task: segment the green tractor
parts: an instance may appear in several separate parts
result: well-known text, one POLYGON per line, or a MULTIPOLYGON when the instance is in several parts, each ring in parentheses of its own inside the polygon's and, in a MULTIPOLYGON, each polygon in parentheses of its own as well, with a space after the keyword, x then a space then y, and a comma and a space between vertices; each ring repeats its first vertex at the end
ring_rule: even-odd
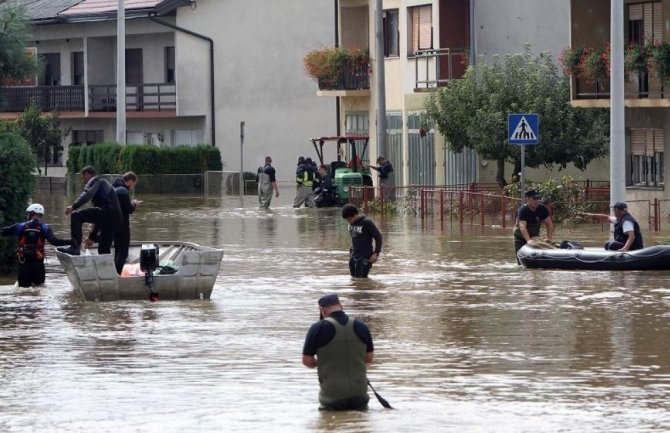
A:
POLYGON ((349 185, 360 186, 373 186, 371 173, 369 168, 364 167, 362 157, 365 153, 369 140, 369 136, 361 136, 353 135, 347 136, 323 137, 311 139, 321 164, 327 167, 335 185, 339 199, 337 204, 341 205, 349 201, 349 185), (324 143, 335 143, 337 159, 328 164, 324 163, 324 143), (342 160, 344 153, 342 145, 349 145, 349 162, 348 164, 342 160))

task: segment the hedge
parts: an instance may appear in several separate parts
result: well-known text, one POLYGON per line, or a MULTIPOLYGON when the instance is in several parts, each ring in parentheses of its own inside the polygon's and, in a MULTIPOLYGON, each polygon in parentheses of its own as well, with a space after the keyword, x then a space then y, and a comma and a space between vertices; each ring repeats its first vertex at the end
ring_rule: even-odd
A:
MULTIPOLYGON (((35 155, 25 140, 18 135, 9 131, 5 128, 0 128, 0 226, 6 226, 25 220, 25 210, 35 187, 37 163, 35 155)), ((0 236, 0 272, 6 273, 12 270, 16 261, 16 250, 17 238, 0 236)))
POLYGON ((187 174, 202 173, 206 171, 218 171, 223 169, 219 148, 209 145, 166 147, 160 147, 149 145, 128 145, 124 146, 110 143, 102 143, 88 146, 74 146, 70 148, 67 166, 69 173, 78 173, 85 165, 93 165, 99 173, 123 173, 129 171, 133 171, 139 175, 146 174, 187 174))

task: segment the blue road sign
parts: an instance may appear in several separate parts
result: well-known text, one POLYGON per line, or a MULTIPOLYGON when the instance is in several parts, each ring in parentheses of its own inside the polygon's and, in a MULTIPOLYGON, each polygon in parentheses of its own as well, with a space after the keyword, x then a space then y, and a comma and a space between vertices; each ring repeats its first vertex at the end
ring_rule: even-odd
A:
POLYGON ((524 113, 520 114, 508 114, 508 138, 510 144, 526 145, 528 144, 533 145, 538 143, 539 139, 539 118, 538 114, 524 113))

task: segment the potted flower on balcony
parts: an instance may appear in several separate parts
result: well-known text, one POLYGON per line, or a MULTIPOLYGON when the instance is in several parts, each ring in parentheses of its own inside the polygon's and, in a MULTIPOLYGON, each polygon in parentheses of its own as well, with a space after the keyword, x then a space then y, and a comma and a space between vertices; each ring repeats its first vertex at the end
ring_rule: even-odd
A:
POLYGON ((349 89, 362 88, 367 86, 370 67, 370 58, 368 49, 335 47, 309 51, 303 60, 306 73, 318 83, 320 89, 324 90, 331 89, 349 89))
POLYGON ((665 83, 670 77, 670 43, 665 41, 661 42, 657 42, 653 44, 650 50, 651 54, 653 68, 661 83, 665 83))
POLYGON ((567 47, 562 50, 559 60, 565 75, 577 78, 583 74, 582 66, 583 68, 583 58, 587 51, 584 47, 567 47))
POLYGON ((610 51, 609 46, 602 48, 591 48, 583 57, 582 68, 587 79, 593 82, 605 82, 609 80, 610 70, 610 51))
POLYGON ((649 45, 643 44, 637 44, 633 43, 624 51, 624 69, 627 74, 636 74, 639 76, 648 72, 649 72, 649 66, 651 54, 651 49, 649 45))
POLYGON ((306 72, 310 77, 317 81, 320 89, 335 89, 339 87, 343 81, 344 71, 344 62, 347 58, 347 54, 346 50, 340 47, 334 47, 317 50, 313 50, 306 54, 303 60, 306 72))

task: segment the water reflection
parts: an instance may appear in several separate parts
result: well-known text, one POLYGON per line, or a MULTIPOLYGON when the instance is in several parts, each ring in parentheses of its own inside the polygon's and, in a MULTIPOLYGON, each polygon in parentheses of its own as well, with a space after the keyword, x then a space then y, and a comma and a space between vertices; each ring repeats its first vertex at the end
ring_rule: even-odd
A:
MULTIPOLYGON (((131 221, 133 237, 139 240, 188 240, 225 249, 225 258, 210 301, 85 303, 74 293, 51 251, 47 267, 48 283, 44 288, 20 289, 3 280, 0 287, 0 431, 132 431, 155 432, 218 431, 252 432, 270 429, 282 432, 313 431, 387 432, 396 431, 481 432, 592 431, 666 431, 670 421, 667 403, 670 392, 670 344, 666 336, 670 323, 670 296, 664 272, 586 272, 523 270, 513 262, 509 229, 426 224, 414 217, 372 217, 385 235, 384 251, 369 280, 353 280, 348 276, 347 257, 350 240, 337 209, 291 209, 292 193, 286 190, 269 210, 257 210, 255 197, 148 196, 131 221), (303 339, 310 324, 318 318, 317 298, 327 292, 338 291, 347 312, 366 320, 374 335, 377 361, 369 371, 374 386, 397 410, 385 411, 372 396, 368 413, 330 413, 317 411, 318 384, 315 371, 302 367, 300 361, 303 339)), ((61 236, 69 230, 62 211, 68 202, 62 195, 38 197, 47 207, 47 220, 61 236)), ((565 238, 600 242, 603 233, 567 232, 565 238)))

